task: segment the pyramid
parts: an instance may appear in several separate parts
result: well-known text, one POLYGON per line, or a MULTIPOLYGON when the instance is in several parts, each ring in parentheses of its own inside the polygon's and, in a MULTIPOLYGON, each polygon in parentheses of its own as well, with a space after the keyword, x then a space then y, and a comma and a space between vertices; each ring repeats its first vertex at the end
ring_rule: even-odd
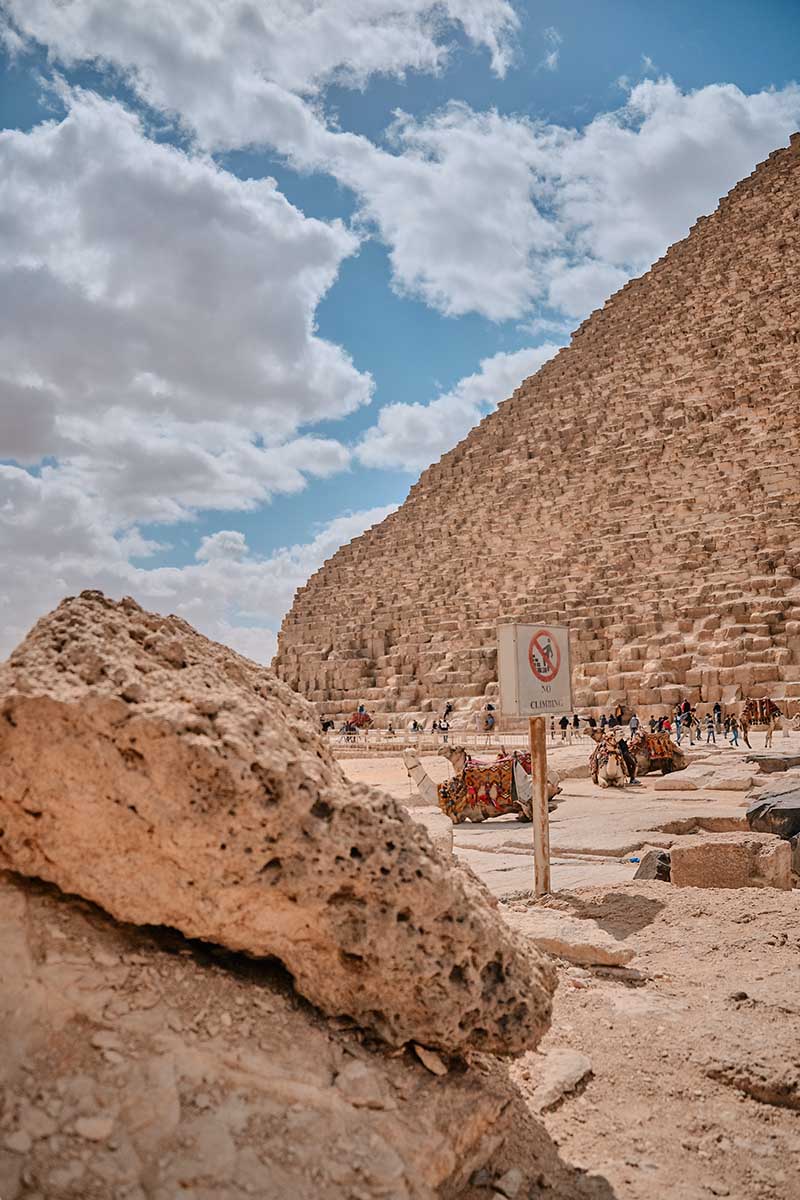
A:
POLYGON ((497 692, 497 625, 509 622, 559 622, 570 627, 574 702, 579 709, 600 711, 620 701, 657 715, 687 696, 692 702, 735 704, 748 695, 785 699, 790 712, 800 711, 800 133, 776 151, 643 275, 626 285, 579 327, 566 347, 420 477, 400 509, 338 551, 298 592, 279 632, 277 674, 327 713, 343 713, 361 701, 382 714, 440 709, 446 697, 467 708, 497 692))

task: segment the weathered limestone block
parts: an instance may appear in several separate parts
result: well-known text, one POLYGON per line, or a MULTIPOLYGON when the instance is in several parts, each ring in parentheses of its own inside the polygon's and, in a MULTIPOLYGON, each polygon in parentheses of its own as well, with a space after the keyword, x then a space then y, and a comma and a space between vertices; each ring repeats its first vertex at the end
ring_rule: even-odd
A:
POLYGON ((507 907, 502 909, 504 917, 510 926, 529 939, 542 951, 580 965, 606 965, 621 966, 626 964, 634 957, 634 951, 589 919, 577 918, 561 911, 535 905, 520 911, 507 907))
POLYGON ((704 835, 685 839, 670 848, 671 882, 677 886, 737 888, 746 887, 771 887, 786 890, 791 890, 791 848, 788 842, 769 834, 750 832, 729 833, 704 835))
POLYGON ((299 990, 326 1013, 349 1015, 394 1044, 413 1039, 452 1051, 470 1046, 510 1054, 534 1045, 547 1027, 554 973, 532 947, 507 929, 479 881, 441 857, 402 806, 379 792, 348 783, 317 732, 314 711, 274 675, 198 634, 182 620, 145 613, 131 599, 115 603, 93 591, 66 601, 37 624, 0 672, 0 866, 43 878, 95 902, 123 921, 171 926, 184 933, 255 955, 277 957, 288 967, 299 990))

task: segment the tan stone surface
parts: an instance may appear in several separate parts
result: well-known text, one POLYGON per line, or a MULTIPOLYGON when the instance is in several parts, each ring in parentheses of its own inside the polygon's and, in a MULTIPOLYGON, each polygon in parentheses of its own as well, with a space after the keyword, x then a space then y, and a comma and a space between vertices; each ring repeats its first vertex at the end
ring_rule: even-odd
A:
POLYGON ((120 920, 163 925, 254 955, 275 955, 292 972, 298 990, 327 1013, 348 1015, 394 1044, 412 1039, 446 1049, 473 1047, 513 1053, 534 1045, 548 1024, 553 977, 550 965, 502 922, 482 884, 435 852, 427 834, 389 796, 348 783, 315 730, 313 710, 274 675, 198 634, 182 620, 145 613, 130 599, 115 604, 98 593, 83 593, 41 620, 0 672, 0 866, 45 879, 96 902, 120 920))
POLYGON ((459 1184, 494 1152, 510 1130, 509 1086, 488 1077, 485 1062, 433 1076, 410 1049, 399 1057, 366 1045, 359 1033, 326 1020, 298 998, 280 968, 218 953, 163 930, 150 933, 119 925, 95 908, 43 885, 0 873, 0 1016, 3 1052, 0 1056, 0 1195, 6 1200, 38 1196, 53 1200, 247 1200, 344 1200, 434 1200, 442 1184, 459 1184))
POLYGON ((784 841, 771 834, 750 832, 710 834, 685 839, 671 848, 671 884, 681 887, 724 888, 768 887, 791 890, 791 848, 788 841, 784 841))
POLYGON ((738 702, 747 694, 785 698, 792 713, 800 703, 800 531, 800 371, 796 335, 800 317, 800 244, 796 236, 800 181, 800 134, 787 149, 778 149, 644 275, 629 283, 578 329, 570 344, 418 480, 401 509, 339 551, 298 592, 278 638, 277 673, 326 712, 339 713, 361 700, 378 713, 440 711, 446 697, 466 708, 476 697, 496 697, 496 626, 505 621, 560 621, 571 627, 576 705, 606 709, 623 698, 645 717, 686 697, 703 704, 738 702))
POLYGON ((609 934, 590 919, 580 919, 558 911, 533 905, 523 907, 523 905, 503 908, 504 918, 512 928, 530 940, 542 951, 577 964, 624 966, 631 961, 635 953, 632 949, 609 934))

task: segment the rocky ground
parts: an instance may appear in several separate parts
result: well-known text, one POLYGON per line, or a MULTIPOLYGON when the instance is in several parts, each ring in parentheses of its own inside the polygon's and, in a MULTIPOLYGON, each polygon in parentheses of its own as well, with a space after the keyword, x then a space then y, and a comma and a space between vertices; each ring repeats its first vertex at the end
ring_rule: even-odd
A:
MULTIPOLYGON (((554 895, 542 903, 555 915, 576 919, 620 948, 623 967, 589 967, 561 961, 551 1030, 537 1051, 528 1054, 510 1069, 531 1111, 540 1115, 564 1159, 620 1200, 644 1200, 655 1196, 691 1200, 725 1196, 740 1200, 791 1200, 800 1194, 800 893, 765 889, 701 889, 632 881, 637 859, 651 845, 671 846, 698 829, 736 829, 753 794, 794 774, 763 775, 737 751, 701 747, 693 753, 690 769, 669 779, 666 791, 657 776, 622 792, 596 790, 586 778, 564 780, 565 800, 551 819, 554 895)), ((455 828, 455 854, 475 869, 521 924, 530 901, 530 827, 508 819, 455 828)), ((507 1145, 495 1167, 522 1166, 530 1196, 548 1196, 546 1177, 537 1178, 535 1158, 520 1136, 507 1145)), ((404 785, 399 770, 382 762, 387 782, 398 797, 404 785)), ((357 778, 376 768, 354 761, 344 765, 357 778)), ((449 766, 426 758, 429 774, 444 777, 449 766)), ((493 1193, 475 1185, 463 1197, 478 1200, 493 1193)), ((777 750, 796 753, 798 738, 792 734, 777 750)), ((561 751, 572 768, 576 750, 561 751)))
POLYGON ((87 591, 41 620, 0 671, 0 1195, 3 1200, 231 1200, 625 1200, 654 1195, 683 1200, 715 1195, 771 1200, 798 1195, 800 1085, 797 909, 789 845, 765 833, 740 835, 745 805, 763 786, 793 778, 764 771, 790 765, 788 756, 752 762, 726 747, 695 749, 688 770, 623 791, 595 789, 586 777, 586 747, 558 748, 564 789, 552 822, 553 892, 541 902, 531 897, 531 827, 505 820, 472 826, 441 830, 443 816, 368 788, 364 770, 397 794, 408 787, 390 761, 352 763, 348 781, 317 734, 313 711, 268 673, 201 637, 186 624, 87 591), (671 847, 673 869, 702 860, 703 883, 724 840, 728 878, 769 880, 784 888, 703 889, 630 879, 647 847, 671 847), (440 855, 420 825, 434 828, 440 855))

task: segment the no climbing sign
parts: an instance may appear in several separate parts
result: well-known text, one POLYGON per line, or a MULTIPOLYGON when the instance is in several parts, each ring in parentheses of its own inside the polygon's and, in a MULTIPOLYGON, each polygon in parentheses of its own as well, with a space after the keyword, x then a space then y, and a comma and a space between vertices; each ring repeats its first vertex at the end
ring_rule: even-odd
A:
POLYGON ((498 664, 502 712, 508 715, 524 716, 571 711, 572 707, 568 626, 541 624, 537 625, 503 625, 498 627, 498 664))

